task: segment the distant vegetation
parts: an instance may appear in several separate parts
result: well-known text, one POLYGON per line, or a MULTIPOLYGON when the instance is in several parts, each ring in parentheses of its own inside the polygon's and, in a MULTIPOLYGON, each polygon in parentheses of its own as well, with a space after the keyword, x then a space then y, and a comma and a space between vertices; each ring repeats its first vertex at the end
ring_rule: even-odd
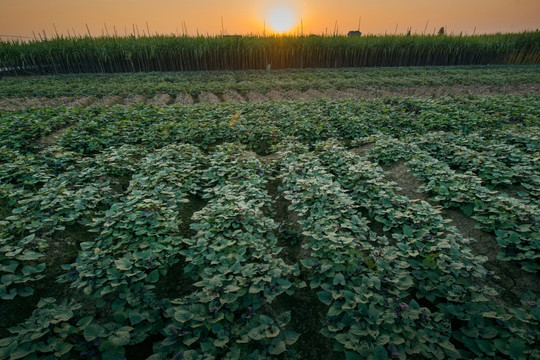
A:
POLYGON ((384 66, 478 65, 495 64, 540 64, 540 31, 515 34, 506 34, 463 36, 363 36, 359 37, 333 36, 312 36, 302 37, 284 36, 262 37, 249 36, 185 37, 166 36, 144 37, 103 37, 97 38, 85 37, 69 38, 59 37, 44 41, 20 42, 16 41, 0 43, 0 70, 5 74, 21 75, 38 74, 94 73, 164 71, 241 70, 250 69, 325 68, 384 66))
POLYGON ((466 86, 473 87, 491 86, 528 85, 540 84, 540 65, 491 65, 493 66, 428 67, 313 69, 305 70, 295 69, 270 72, 262 70, 242 71, 189 72, 163 73, 156 72, 148 73, 90 74, 57 75, 34 77, 7 78, 0 82, 0 98, 31 98, 38 97, 55 98, 63 96, 94 96, 100 98, 112 95, 127 96, 138 95, 153 96, 161 94, 176 96, 181 93, 197 96, 205 92, 221 95, 232 89, 244 96, 253 91, 265 94, 272 91, 285 92, 292 90, 305 92, 311 89, 322 91, 330 90, 371 89, 402 89, 419 88, 423 86, 436 87, 466 86))

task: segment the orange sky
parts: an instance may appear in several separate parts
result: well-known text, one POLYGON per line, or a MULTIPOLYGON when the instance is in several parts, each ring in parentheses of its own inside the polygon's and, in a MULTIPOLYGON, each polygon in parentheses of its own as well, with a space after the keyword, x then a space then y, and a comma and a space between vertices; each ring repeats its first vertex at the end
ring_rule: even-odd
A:
MULTIPOLYGON (((175 0, 0 0, 0 36, 5 40, 7 35, 32 36, 32 31, 39 32, 46 31, 49 36, 54 34, 54 23, 59 33, 67 34, 67 30, 86 34, 86 23, 93 35, 101 35, 106 23, 111 34, 115 25, 118 35, 132 32, 133 24, 137 25, 141 35, 147 21, 152 33, 182 33, 182 22, 186 24, 189 34, 193 35, 198 30, 202 34, 219 34, 221 30, 221 16, 224 20, 224 27, 229 34, 262 33, 264 20, 268 18, 272 8, 279 5, 291 8, 295 14, 296 23, 293 31, 300 28, 300 18, 303 22, 304 33, 333 33, 336 20, 340 33, 357 28, 361 16, 361 32, 375 34, 394 33, 397 25, 397 33, 404 33, 409 26, 413 32, 423 33, 427 21, 427 32, 431 33, 442 26, 446 26, 448 32, 471 34, 476 26, 476 33, 515 32, 540 29, 540 0, 305 0, 283 1, 245 0, 199 0, 195 1, 175 0)), ((267 33, 271 26, 267 23, 267 33)))

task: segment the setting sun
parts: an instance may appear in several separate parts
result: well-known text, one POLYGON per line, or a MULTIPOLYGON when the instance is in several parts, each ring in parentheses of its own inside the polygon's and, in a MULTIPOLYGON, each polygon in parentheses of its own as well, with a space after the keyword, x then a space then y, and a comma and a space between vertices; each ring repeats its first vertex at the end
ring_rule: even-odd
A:
POLYGON ((295 16, 294 12, 291 8, 285 7, 278 7, 270 10, 268 19, 270 27, 277 32, 284 32, 290 30, 294 26, 295 22, 295 16))

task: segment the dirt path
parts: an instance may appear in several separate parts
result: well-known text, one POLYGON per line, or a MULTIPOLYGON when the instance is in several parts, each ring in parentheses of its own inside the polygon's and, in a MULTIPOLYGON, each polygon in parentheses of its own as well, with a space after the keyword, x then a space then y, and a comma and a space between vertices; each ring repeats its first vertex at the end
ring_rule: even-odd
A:
POLYGON ((119 104, 123 104, 124 99, 120 96, 116 95, 110 95, 102 98, 98 100, 95 104, 96 105, 107 107, 113 106, 119 104))
POLYGON ((157 94, 151 99, 146 103, 157 106, 163 106, 168 105, 174 103, 174 98, 167 94, 157 94))
POLYGON ((246 95, 246 100, 250 102, 261 103, 270 101, 268 97, 261 93, 256 91, 249 91, 246 95))
POLYGON ((216 104, 221 102, 220 98, 214 94, 210 92, 204 92, 200 94, 199 94, 197 99, 199 103, 203 103, 216 104))
POLYGON ((237 91, 233 90, 229 90, 225 92, 222 97, 224 102, 229 102, 242 103, 246 101, 237 91))
POLYGON ((190 95, 183 93, 173 96, 165 94, 158 94, 154 96, 130 95, 125 98, 117 95, 107 95, 99 99, 93 96, 86 96, 78 98, 70 97, 60 97, 51 99, 42 97, 24 98, 8 98, 0 99, 0 110, 16 110, 31 107, 80 106, 84 107, 93 105, 108 106, 119 104, 130 106, 134 106, 145 103, 161 106, 172 104, 178 104, 191 105, 197 102, 216 104, 223 102, 260 102, 287 100, 304 100, 308 101, 322 99, 373 99, 389 97, 406 97, 427 98, 448 97, 468 95, 500 95, 504 94, 523 95, 540 93, 540 84, 528 84, 524 85, 465 85, 443 86, 421 86, 394 88, 359 88, 339 90, 333 89, 324 90, 310 89, 306 91, 290 90, 285 91, 277 90, 271 90, 267 93, 263 93, 252 90, 243 96, 233 89, 229 89, 221 97, 209 92, 204 92, 194 99, 190 95))
POLYGON ((284 96, 283 92, 282 92, 275 90, 271 90, 264 95, 271 101, 277 101, 286 99, 284 97, 284 96))
POLYGON ((193 98, 190 94, 185 93, 181 93, 176 97, 175 102, 176 104, 189 105, 193 105, 195 102, 193 98))
POLYGON ((146 97, 145 97, 141 95, 130 95, 124 100, 124 104, 128 106, 137 106, 137 105, 146 103, 147 100, 146 97))
POLYGON ((60 128, 45 136, 40 139, 39 139, 38 143, 42 149, 43 150, 44 150, 49 147, 55 145, 68 129, 74 125, 67 125, 67 126, 60 128))

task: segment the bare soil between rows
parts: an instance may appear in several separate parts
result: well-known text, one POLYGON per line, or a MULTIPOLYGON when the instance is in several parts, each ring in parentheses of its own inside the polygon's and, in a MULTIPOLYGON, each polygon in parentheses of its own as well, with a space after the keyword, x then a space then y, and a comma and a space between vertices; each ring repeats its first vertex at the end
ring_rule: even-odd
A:
POLYGON ((394 88, 356 88, 339 90, 335 89, 322 90, 310 89, 306 91, 290 90, 274 90, 264 93, 252 90, 243 95, 232 89, 227 90, 222 94, 216 94, 209 92, 204 92, 196 96, 185 93, 180 93, 175 96, 160 94, 146 96, 142 95, 130 95, 126 96, 114 95, 107 95, 100 98, 92 96, 47 98, 43 97, 11 98, 0 99, 0 110, 18 110, 26 108, 37 107, 78 106, 84 107, 91 106, 111 106, 115 105, 134 106, 142 104, 149 104, 157 106, 164 106, 174 104, 192 105, 198 103, 218 104, 224 102, 240 103, 244 102, 293 101, 297 100, 308 101, 323 99, 366 99, 389 98, 395 97, 400 98, 406 97, 427 98, 451 97, 473 95, 526 95, 540 93, 540 84, 521 84, 519 85, 471 85, 429 86, 425 85, 394 88))

